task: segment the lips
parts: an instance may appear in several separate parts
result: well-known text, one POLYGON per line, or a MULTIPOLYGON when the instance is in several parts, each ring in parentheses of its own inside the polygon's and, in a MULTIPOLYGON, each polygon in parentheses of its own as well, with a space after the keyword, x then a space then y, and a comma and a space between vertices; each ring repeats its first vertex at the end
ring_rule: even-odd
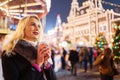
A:
POLYGON ((35 35, 38 35, 40 33, 37 31, 32 33, 35 35))

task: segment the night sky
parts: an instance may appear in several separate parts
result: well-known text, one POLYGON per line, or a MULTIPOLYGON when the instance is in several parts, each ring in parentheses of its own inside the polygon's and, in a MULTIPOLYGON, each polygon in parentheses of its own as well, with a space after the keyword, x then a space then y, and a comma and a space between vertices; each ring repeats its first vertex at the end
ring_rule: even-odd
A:
MULTIPOLYGON (((50 11, 47 15, 46 18, 47 16, 46 20, 47 19, 46 23, 45 32, 47 32, 49 30, 53 29, 55 26, 56 22, 57 14, 60 14, 62 22, 67 22, 67 17, 69 14, 72 0, 51 0, 51 7, 50 11)), ((105 9, 109 9, 114 8, 115 11, 116 9, 119 13, 120 12, 120 8, 119 6, 119 10, 118 7, 114 7, 108 4, 103 4, 103 6, 105 9)), ((120 5, 120 0, 105 0, 104 1, 109 2, 116 3, 114 4, 119 4, 120 5)), ((82 1, 83 2, 88 0, 78 0, 79 4, 80 7, 82 5, 82 1)))

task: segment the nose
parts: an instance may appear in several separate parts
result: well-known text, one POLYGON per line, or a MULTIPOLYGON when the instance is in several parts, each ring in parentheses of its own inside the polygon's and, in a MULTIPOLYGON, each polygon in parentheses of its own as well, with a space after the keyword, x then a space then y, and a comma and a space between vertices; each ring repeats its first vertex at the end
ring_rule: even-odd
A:
POLYGON ((35 28, 35 30, 39 30, 40 28, 40 27, 36 25, 35 28))

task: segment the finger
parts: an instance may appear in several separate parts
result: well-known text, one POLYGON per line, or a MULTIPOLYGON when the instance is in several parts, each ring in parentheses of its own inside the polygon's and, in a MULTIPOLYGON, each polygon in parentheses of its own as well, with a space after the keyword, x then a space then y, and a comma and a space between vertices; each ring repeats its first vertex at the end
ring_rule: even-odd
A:
POLYGON ((44 48, 48 46, 42 44, 38 46, 38 51, 42 50, 44 48))
POLYGON ((49 46, 48 45, 44 43, 41 43, 38 47, 38 51, 40 51, 44 48, 49 46))
POLYGON ((39 50, 38 54, 44 54, 45 52, 49 52, 49 48, 47 47, 42 48, 44 49, 39 50))
POLYGON ((39 59, 44 58, 45 58, 46 61, 50 56, 49 50, 45 51, 43 53, 39 54, 38 55, 39 59))
POLYGON ((46 45, 42 44, 44 45, 39 46, 38 48, 38 52, 43 51, 46 49, 47 51, 47 49, 50 50, 50 47, 46 45))

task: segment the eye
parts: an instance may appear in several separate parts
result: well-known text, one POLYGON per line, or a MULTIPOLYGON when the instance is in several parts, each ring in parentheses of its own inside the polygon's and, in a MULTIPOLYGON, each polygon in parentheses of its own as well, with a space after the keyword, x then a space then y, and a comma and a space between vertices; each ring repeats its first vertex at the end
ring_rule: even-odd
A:
POLYGON ((32 21, 31 26, 35 26, 33 27, 38 26, 39 28, 42 27, 38 24, 37 26, 37 24, 33 22, 32 21))
POLYGON ((36 24, 35 23, 31 23, 31 26, 36 26, 36 24))

